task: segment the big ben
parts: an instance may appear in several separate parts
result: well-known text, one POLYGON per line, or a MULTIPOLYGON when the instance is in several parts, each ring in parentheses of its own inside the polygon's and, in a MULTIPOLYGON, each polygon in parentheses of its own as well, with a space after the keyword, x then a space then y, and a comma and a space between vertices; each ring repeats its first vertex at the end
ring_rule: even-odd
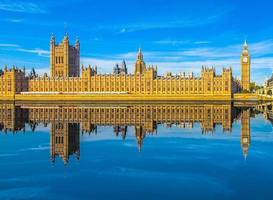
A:
POLYGON ((243 44, 243 49, 241 57, 241 82, 242 90, 245 91, 250 91, 250 69, 251 59, 249 54, 247 42, 245 40, 244 46, 243 44))
POLYGON ((250 142, 250 109, 247 109, 242 111, 241 122, 241 145, 245 159, 246 159, 249 150, 250 142))

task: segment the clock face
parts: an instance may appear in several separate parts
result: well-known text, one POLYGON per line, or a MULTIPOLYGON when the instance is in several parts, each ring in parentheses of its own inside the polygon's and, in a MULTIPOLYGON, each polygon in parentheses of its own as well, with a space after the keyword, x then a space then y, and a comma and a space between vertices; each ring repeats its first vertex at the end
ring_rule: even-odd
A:
POLYGON ((246 57, 244 57, 243 60, 244 63, 247 63, 248 62, 248 58, 246 57))

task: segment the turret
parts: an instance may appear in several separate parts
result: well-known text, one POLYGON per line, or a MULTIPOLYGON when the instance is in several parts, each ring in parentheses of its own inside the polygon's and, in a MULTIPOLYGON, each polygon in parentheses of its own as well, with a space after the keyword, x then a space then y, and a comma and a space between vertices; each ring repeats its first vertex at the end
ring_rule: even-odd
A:
POLYGON ((136 127, 135 128, 135 135, 137 142, 138 151, 141 152, 142 147, 144 138, 145 138, 145 131, 142 126, 138 126, 136 127))
POLYGON ((69 37, 67 31, 66 33, 63 40, 68 42, 69 41, 69 37))
POLYGON ((146 66, 144 61, 142 52, 141 48, 139 48, 137 56, 137 60, 135 64, 135 74, 144 74, 142 73, 146 70, 146 66))
POLYGON ((31 78, 36 78, 37 76, 35 69, 36 68, 32 68, 29 76, 31 78))
POLYGON ((125 60, 123 60, 121 64, 120 71, 120 73, 125 74, 127 74, 127 68, 125 60))
POLYGON ((80 41, 78 37, 77 36, 75 44, 75 48, 78 50, 80 50, 80 41))
POLYGON ((55 77, 55 66, 56 68, 55 64, 56 66, 55 51, 55 37, 52 33, 51 35, 50 42, 50 75, 51 77, 55 77))
POLYGON ((53 47, 55 44, 55 38, 54 34, 51 34, 50 43, 53 47))
POLYGON ((85 68, 82 64, 82 73, 81 77, 83 78, 87 78, 90 79, 92 75, 93 76, 97 74, 97 67, 91 67, 90 65, 87 67, 85 68))
POLYGON ((141 48, 139 48, 137 58, 137 60, 143 61, 143 56, 141 48))

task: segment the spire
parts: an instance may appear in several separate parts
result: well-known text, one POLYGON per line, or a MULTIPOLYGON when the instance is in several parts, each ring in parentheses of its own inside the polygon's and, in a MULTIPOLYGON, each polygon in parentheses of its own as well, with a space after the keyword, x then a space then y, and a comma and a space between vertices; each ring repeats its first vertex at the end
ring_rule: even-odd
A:
POLYGON ((78 35, 76 38, 76 43, 75 41, 76 45, 80 45, 80 41, 78 35))
POLYGON ((64 37, 64 40, 69 40, 69 37, 67 31, 64 37))
POLYGON ((144 141, 141 140, 139 140, 137 141, 138 151, 141 152, 142 148, 142 142, 144 141))
POLYGON ((56 164, 55 163, 55 156, 53 155, 51 155, 50 158, 52 165, 56 164))
POLYGON ((143 60, 143 56, 141 48, 139 48, 137 58, 137 60, 143 60))
POLYGON ((113 74, 119 74, 120 72, 119 64, 116 64, 114 68, 113 69, 113 74))
POLYGON ((51 35, 51 39, 50 40, 51 44, 55 44, 55 37, 53 33, 51 35))
POLYGON ((78 35, 76 38, 75 46, 79 51, 80 47, 80 41, 78 35))
POLYGON ((249 55, 248 44, 246 40, 245 41, 243 45, 242 55, 247 56, 249 55))
POLYGON ((121 66, 122 68, 126 68, 126 64, 125 60, 123 60, 121 66))
POLYGON ((244 49, 248 49, 248 46, 246 38, 243 46, 244 49))
POLYGON ((247 160, 248 152, 247 151, 245 152, 244 150, 243 155, 244 153, 244 159, 247 160))
POLYGON ((80 160, 80 150, 77 150, 76 152, 76 156, 77 160, 80 160))

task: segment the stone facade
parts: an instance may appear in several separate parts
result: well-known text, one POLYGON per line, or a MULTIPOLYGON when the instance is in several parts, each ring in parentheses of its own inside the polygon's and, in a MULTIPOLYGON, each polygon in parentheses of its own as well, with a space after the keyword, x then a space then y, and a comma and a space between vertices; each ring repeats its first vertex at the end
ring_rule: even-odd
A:
POLYGON ((4 70, 1 71, 0 76, 0 96, 8 96, 12 97, 16 94, 20 93, 21 92, 28 91, 28 79, 25 75, 25 72, 16 68, 14 66, 10 69, 7 69, 7 67, 4 67, 4 70))
POLYGON ((110 92, 123 92, 129 94, 173 95, 202 94, 207 94, 211 95, 216 94, 231 95, 232 77, 231 69, 223 69, 222 74, 223 75, 217 76, 214 68, 202 68, 201 77, 190 77, 192 78, 181 76, 157 76, 157 70, 153 67, 145 68, 145 71, 141 74, 133 75, 135 74, 97 74, 96 68, 88 67, 82 69, 81 77, 54 78, 46 77, 41 77, 29 80, 28 83, 29 92, 110 92))
MULTIPOLYGON (((221 74, 217 76, 214 68, 202 67, 201 75, 197 77, 192 75, 187 75, 183 73, 176 75, 169 73, 163 76, 158 75, 157 70, 157 66, 146 66, 141 48, 138 52, 133 74, 128 74, 125 60, 121 65, 114 68, 114 74, 97 74, 97 67, 82 67, 80 75, 80 60, 79 56, 80 52, 80 45, 77 39, 75 47, 70 46, 67 34, 60 44, 56 46, 54 36, 51 37, 50 46, 50 76, 32 76, 26 77, 24 72, 17 69, 5 70, 0 73, 0 84, 1 82, 0 92, 1 96, 10 96, 17 95, 17 97, 28 94, 39 95, 54 93, 63 94, 96 94, 105 94, 121 93, 128 96, 133 95, 143 95, 143 97, 151 97, 155 96, 159 98, 165 95, 179 98, 191 95, 201 97, 205 95, 212 96, 226 97, 226 99, 231 99, 233 94, 239 90, 239 82, 233 79, 231 68, 223 68, 221 74)), ((242 84, 244 89, 249 89, 249 69, 250 61, 247 46, 244 45, 241 61, 242 61, 242 84), (249 58, 246 61, 245 57, 249 58)))

